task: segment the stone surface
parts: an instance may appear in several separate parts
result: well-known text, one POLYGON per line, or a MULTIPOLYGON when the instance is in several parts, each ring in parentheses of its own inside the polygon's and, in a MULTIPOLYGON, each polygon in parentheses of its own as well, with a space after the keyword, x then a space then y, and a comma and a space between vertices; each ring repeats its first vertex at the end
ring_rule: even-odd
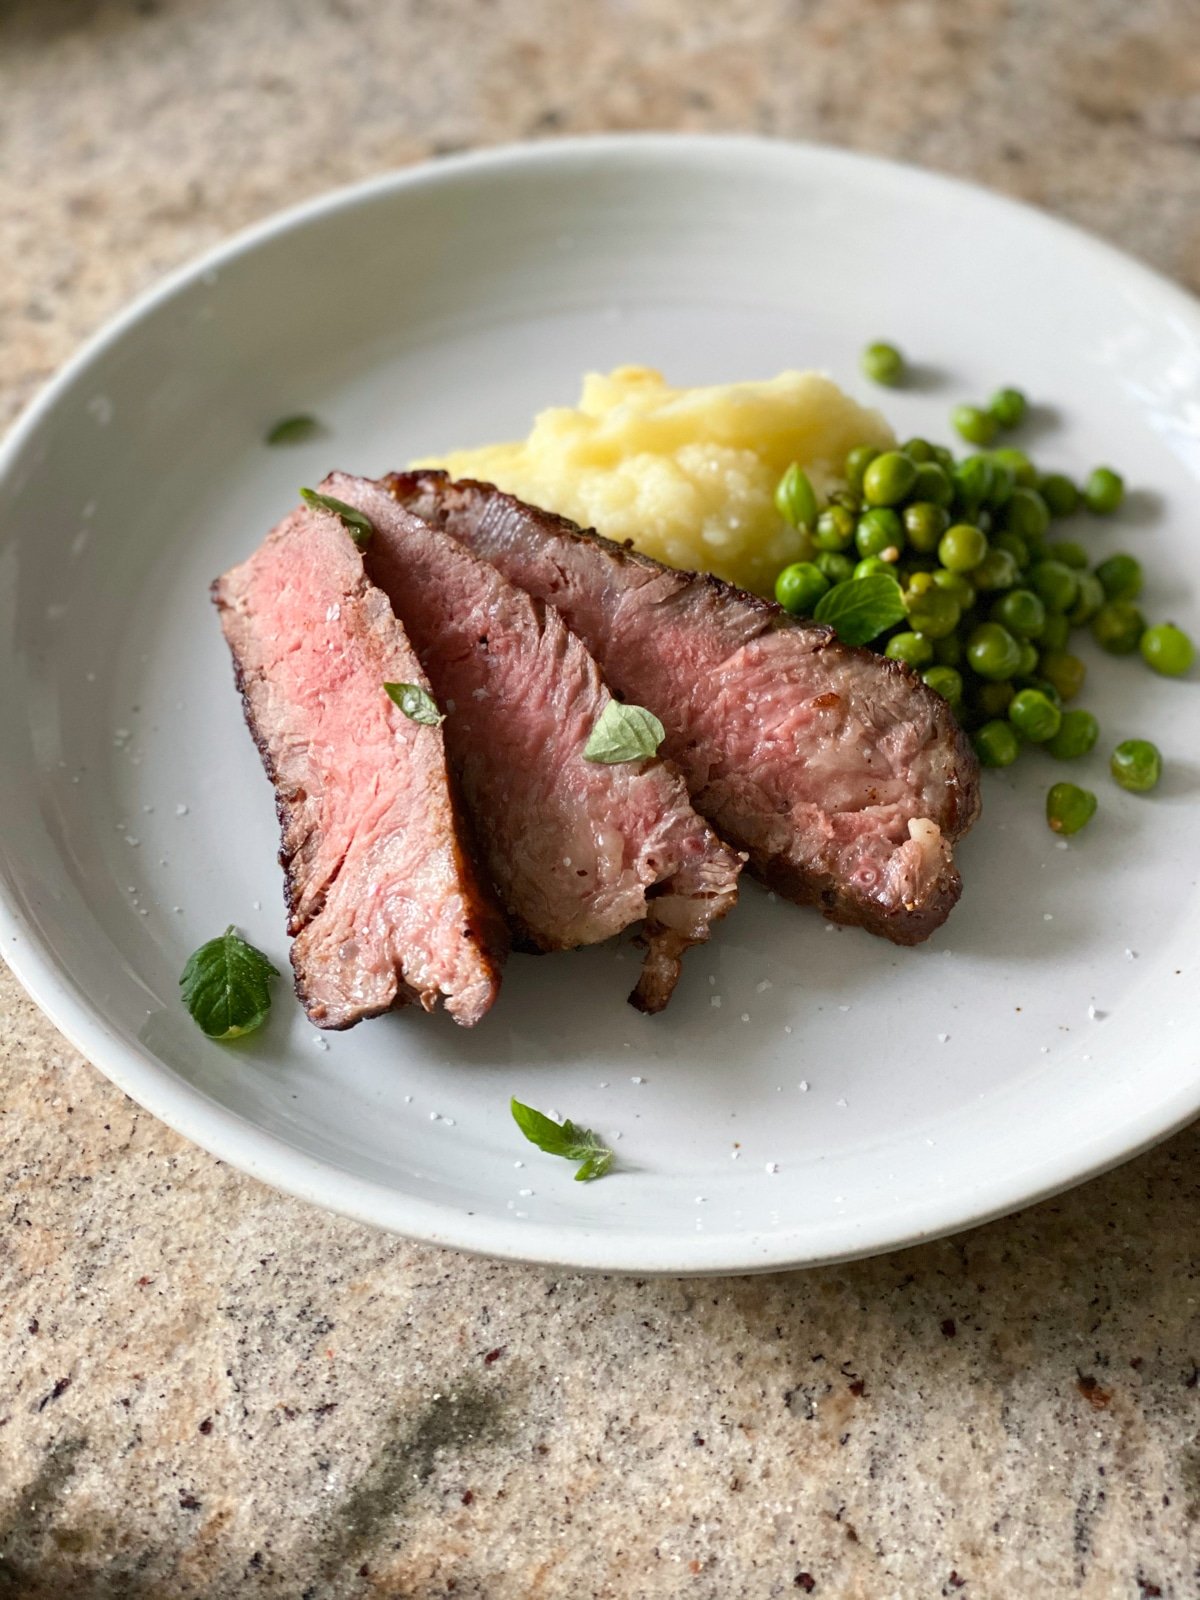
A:
MULTIPOLYGON (((4 975, 0 976, 0 1182, 0 1594, 57 1600, 219 1600, 229 1597, 728 1597, 772 1595, 1190 1597, 1200 1592, 1199 1133, 1196 1128, 1074 1194, 955 1240, 844 1268, 767 1278, 680 1283, 586 1279, 463 1259, 381 1236, 270 1193, 187 1145, 130 1104, 81 1060, 4 975)), ((732 0, 702 7, 677 0, 564 5, 561 0, 172 0, 10 0, 0 13, 0 416, 10 418, 86 332, 164 270, 282 203, 387 167, 465 145, 599 128, 745 129, 829 140, 972 176, 1075 218, 1200 289, 1200 12, 1187 0, 1066 0, 1056 8, 997 0, 732 0)))

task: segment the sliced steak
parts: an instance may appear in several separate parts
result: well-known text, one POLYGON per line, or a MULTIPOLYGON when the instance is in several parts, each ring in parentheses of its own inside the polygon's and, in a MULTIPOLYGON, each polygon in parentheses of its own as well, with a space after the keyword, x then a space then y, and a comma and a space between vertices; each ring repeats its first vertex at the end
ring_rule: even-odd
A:
POLYGON ((499 913, 476 878, 450 788, 442 731, 408 720, 381 689, 384 681, 427 683, 387 599, 365 576, 360 553, 337 516, 304 508, 284 518, 252 557, 212 586, 250 727, 276 791, 296 989, 312 1022, 336 1030, 415 999, 430 1011, 440 998, 456 1022, 477 1023, 495 999, 507 938, 499 913))
POLYGON ((765 883, 798 902, 818 904, 832 920, 861 926, 903 945, 919 942, 944 920, 961 891, 950 848, 979 812, 978 763, 944 701, 905 667, 864 650, 845 647, 824 627, 792 619, 777 606, 708 576, 677 571, 485 485, 426 471, 391 475, 386 481, 395 499, 494 564, 506 577, 557 609, 592 652, 616 693, 654 709, 668 730, 665 751, 683 770, 694 803, 727 840, 748 853, 751 868, 765 883))
POLYGON ((604 765, 583 758, 587 738, 611 697, 591 656, 555 610, 534 600, 445 533, 405 511, 381 484, 334 473, 321 488, 365 513, 376 529, 363 554, 368 574, 389 598, 421 660, 443 713, 447 749, 491 877, 522 941, 544 952, 598 942, 642 920, 646 960, 631 1002, 646 1011, 659 1011, 669 999, 687 946, 707 939, 712 924, 735 903, 740 862, 694 811, 678 769, 658 758, 604 765))

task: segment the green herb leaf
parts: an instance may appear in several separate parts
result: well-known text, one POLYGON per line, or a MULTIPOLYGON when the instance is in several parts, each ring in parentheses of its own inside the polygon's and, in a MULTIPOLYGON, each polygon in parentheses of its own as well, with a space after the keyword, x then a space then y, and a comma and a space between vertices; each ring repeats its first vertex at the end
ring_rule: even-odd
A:
POLYGON ((575 1175, 576 1181, 588 1182, 603 1176, 612 1168, 613 1151, 603 1144, 598 1135, 565 1119, 560 1125, 539 1111, 512 1098, 511 1103, 512 1115, 521 1131, 528 1140, 546 1153, 581 1163, 575 1175))
POLYGON ((585 759, 598 763, 612 764, 643 759, 654 755, 665 736, 663 724, 653 713, 638 705, 622 703, 614 699, 609 701, 592 729, 583 753, 585 759))
POLYGON ((300 491, 301 498, 312 508, 330 511, 340 518, 356 544, 361 548, 368 543, 374 532, 374 526, 367 517, 354 507, 336 498, 302 487, 300 491))
POLYGON ((433 698, 423 687, 414 684, 385 682, 383 686, 390 698, 409 719, 422 725, 439 726, 445 719, 433 698))
POLYGON ((321 425, 316 417, 308 414, 299 414, 281 418, 269 429, 265 436, 265 443, 271 446, 303 442, 318 432, 321 425))
POLYGON ((813 612, 814 620, 833 627, 841 641, 849 645, 862 645, 875 638, 880 632, 905 618, 906 612, 901 589, 895 580, 882 573, 842 582, 829 589, 819 600, 813 612))
POLYGON ((204 944, 190 957, 179 980, 184 1004, 205 1035, 218 1040, 234 1039, 255 1030, 266 1020, 271 1004, 269 981, 279 973, 262 953, 239 937, 231 924, 221 936, 204 944))

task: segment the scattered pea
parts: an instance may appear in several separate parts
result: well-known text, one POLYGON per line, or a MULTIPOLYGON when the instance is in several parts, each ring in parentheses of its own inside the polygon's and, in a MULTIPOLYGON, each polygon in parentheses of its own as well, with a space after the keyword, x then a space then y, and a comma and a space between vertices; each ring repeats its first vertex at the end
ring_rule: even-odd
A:
POLYGON ((972 580, 978 589, 988 591, 1008 590, 1016 585, 1020 576, 1016 561, 1008 551, 993 546, 972 573, 972 580))
POLYGON ((856 547, 861 557, 880 556, 885 550, 893 549, 898 553, 903 549, 906 542, 904 527, 896 511, 886 507, 875 507, 866 511, 858 521, 854 536, 856 547))
POLYGON ((961 708, 963 695, 963 682, 961 674, 953 667, 942 663, 928 667, 922 674, 923 681, 950 704, 951 708, 957 712, 961 708))
POLYGON ((1130 600, 1112 600, 1102 605, 1091 621, 1092 634, 1101 648, 1114 655, 1127 655, 1134 652, 1146 627, 1145 620, 1141 612, 1130 600))
POLYGON ((848 508, 838 505, 828 505, 818 516, 812 538, 813 545, 820 551, 843 551, 852 543, 855 534, 856 522, 855 516, 848 508))
POLYGON ((979 566, 988 552, 988 538, 979 527, 966 523, 959 523, 948 528, 938 544, 938 555, 943 567, 952 572, 968 572, 979 566))
POLYGON ((1077 541, 1063 540, 1056 540, 1048 543, 1046 549, 1047 557, 1080 572, 1086 570, 1089 565, 1089 557, 1087 551, 1077 541))
POLYGON ((919 465, 934 462, 934 447, 930 442, 919 436, 914 436, 899 446, 902 452, 919 465))
POLYGON ((1122 742, 1116 746, 1110 759, 1110 771, 1115 781, 1126 790, 1137 793, 1145 793, 1155 788, 1160 781, 1162 768, 1161 753, 1152 742, 1142 739, 1130 739, 1122 742))
POLYGON ((828 580, 831 586, 848 580, 853 576, 854 564, 842 551, 822 550, 815 555, 813 563, 828 580))
POLYGON ((935 550, 942 535, 949 525, 949 513, 940 505, 930 500, 918 500, 905 507, 902 520, 908 544, 915 550, 922 553, 929 553, 935 550))
POLYGON ((812 528, 818 517, 817 498, 810 480, 798 463, 793 462, 780 479, 775 492, 775 506, 785 521, 794 528, 803 527, 812 528))
POLYGON ((984 504, 991 494, 995 477, 995 469, 990 459, 985 456, 976 454, 965 458, 954 466, 952 476, 956 497, 965 510, 972 510, 984 504))
POLYGON ((974 605, 976 598, 976 590, 967 575, 943 568, 936 568, 930 575, 934 586, 953 596, 964 611, 974 605))
POLYGON ((917 474, 917 465, 899 451, 889 451, 875 458, 866 468, 862 482, 863 497, 870 506, 893 506, 906 499, 915 485, 917 474))
POLYGON ((914 668, 920 668, 931 664, 934 659, 933 643, 928 637, 918 632, 901 632, 892 636, 885 645, 884 653, 887 658, 902 662, 914 668))
POLYGON ((885 342, 877 341, 867 346, 862 355, 861 362, 863 372, 872 381, 885 386, 895 386, 902 382, 905 375, 905 363, 903 355, 895 346, 885 342))
POLYGON ((1006 718, 1008 708, 1016 692, 1011 680, 989 682, 979 682, 975 692, 975 700, 979 710, 985 718, 1006 718))
POLYGON ((1016 429, 1024 419, 1027 406, 1026 398, 1023 392, 1015 388, 1007 387, 997 390, 989 403, 988 410, 999 428, 1006 430, 1016 429))
POLYGON ((1052 473, 1039 476, 1037 487, 1052 516, 1057 519, 1072 515, 1078 507, 1080 496, 1078 488, 1070 478, 1060 473, 1052 473))
POLYGON ((1059 730, 1044 744, 1048 753, 1058 759, 1076 759, 1090 752, 1097 742, 1099 731, 1098 719, 1090 712, 1083 709, 1070 709, 1062 712, 1059 730))
POLYGON ((1022 638, 1018 638, 1018 644, 1021 654, 1020 661, 1016 676, 1020 679, 1027 679, 1032 677, 1038 667, 1039 661, 1039 653, 1036 646, 1032 640, 1022 638))
MULTIPOLYGON (((1090 622, 1105 602, 1104 591, 1100 579, 1092 572, 1078 572, 1078 591, 1076 600, 1066 617, 1067 624, 1072 627, 1082 626, 1090 622)), ((1066 641, 1066 634, 1057 647, 1061 648, 1066 641)))
POLYGON ((1090 475, 1084 487, 1084 499, 1089 510, 1096 514, 1109 515, 1120 507, 1124 497, 1124 482, 1120 474, 1106 467, 1098 467, 1090 475))
POLYGON ((1174 624, 1166 623, 1149 627, 1142 634, 1139 641, 1139 648, 1144 661, 1155 671, 1161 675, 1175 677, 1186 673, 1194 661, 1195 651, 1191 638, 1174 624))
POLYGON ((1039 664, 1041 676, 1054 685, 1063 700, 1071 700, 1081 691, 1086 675, 1086 665, 1082 659, 1068 652, 1060 651, 1047 651, 1042 653, 1039 664))
POLYGON ((1037 472, 1030 458, 1024 451, 1011 447, 1002 447, 992 451, 992 460, 995 465, 1006 467, 1011 471, 1015 484, 1022 487, 1033 488, 1037 481, 1037 472))
POLYGON ((1004 524, 1006 528, 1027 538, 1043 536, 1050 525, 1050 515, 1045 503, 1036 490, 1018 483, 1012 492, 1004 508, 1004 524))
POLYGON ((1069 782, 1058 782, 1049 789, 1046 802, 1046 816, 1049 827, 1058 834, 1073 835, 1088 823, 1097 809, 1097 798, 1094 793, 1069 782))
POLYGON ((867 467, 882 453, 877 447, 870 445, 862 445, 851 450, 847 456, 844 468, 844 472, 848 488, 855 493, 861 492, 862 484, 867 467))
POLYGON ((1014 636, 998 623, 986 622, 977 625, 968 638, 966 651, 968 663, 980 677, 990 680, 1001 680, 1013 677, 1019 669, 1021 657, 1020 648, 1014 636))
POLYGON ((1044 632, 1047 616, 1045 605, 1038 595, 1027 589, 1019 588, 1010 590, 1000 595, 991 608, 991 619, 1005 626, 1011 633, 1021 638, 1039 639, 1044 632))
POLYGON ((951 417, 952 424, 958 434, 967 442, 982 446, 990 445, 995 436, 997 425, 995 419, 985 410, 977 406, 968 404, 960 404, 954 408, 951 417))
POLYGON ((913 502, 928 501, 941 508, 949 508, 954 498, 954 485, 949 474, 940 463, 931 460, 919 463, 911 497, 913 502))
POLYGON ((889 577, 896 581, 897 577, 895 564, 876 556, 871 556, 859 560, 854 566, 852 576, 856 579, 872 576, 881 575, 889 577))
POLYGON ((917 580, 930 574, 914 574, 904 595, 906 609, 911 628, 936 640, 952 633, 958 625, 962 609, 954 597, 932 584, 918 587, 917 580))
POLYGON ((996 719, 985 723, 972 735, 972 743, 981 764, 986 767, 1001 768, 1013 765, 1020 752, 1020 743, 1017 733, 1008 722, 996 719))
POLYGON ((1043 630, 1039 638, 1039 643, 1044 650, 1063 650, 1069 641, 1071 623, 1064 613, 1047 613, 1043 630))
POLYGON ((1050 699, 1037 689, 1025 688, 1017 692, 1008 707, 1008 719, 1018 730, 1033 742, 1042 743, 1050 739, 1059 732, 1062 720, 1062 713, 1050 699))
POLYGON ((1032 567, 1029 577, 1030 586, 1050 611, 1068 612, 1077 600, 1079 583, 1076 572, 1059 562, 1047 559, 1039 562, 1032 567))
POLYGON ((1134 557, 1125 553, 1117 553, 1100 562, 1095 569, 1095 575, 1102 587, 1104 595, 1108 600, 1134 600, 1140 595, 1143 585, 1143 574, 1140 562, 1134 557))

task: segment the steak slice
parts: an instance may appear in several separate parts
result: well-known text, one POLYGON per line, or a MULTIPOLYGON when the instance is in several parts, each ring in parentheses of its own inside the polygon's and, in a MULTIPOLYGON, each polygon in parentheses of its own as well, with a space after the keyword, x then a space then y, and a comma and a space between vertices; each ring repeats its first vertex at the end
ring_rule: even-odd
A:
POLYGON ((977 760, 944 701, 905 667, 865 650, 843 646, 828 628, 791 618, 779 607, 709 576, 677 571, 478 482, 453 482, 437 471, 392 474, 386 481, 394 498, 490 561, 508 578, 557 609, 594 655, 616 693, 654 709, 668 730, 664 749, 684 773, 694 804, 729 842, 747 852, 751 868, 765 883, 800 903, 816 903, 831 920, 861 926, 903 945, 922 941, 945 919, 962 889, 950 847, 975 821, 980 807, 977 760))
POLYGON ((385 595, 366 579, 360 553, 339 518, 327 512, 301 509, 284 518, 254 555, 216 581, 213 590, 249 725, 276 791, 296 990, 313 1024, 337 1030, 415 999, 430 1011, 439 1000, 462 1025, 476 1024, 495 999, 507 939, 502 919, 476 878, 449 784, 442 731, 407 719, 381 688, 385 681, 427 682, 385 595))
POLYGON ((598 942, 641 920, 648 954, 631 1002, 644 1011, 660 1011, 671 995, 685 948, 708 938, 711 926, 734 904, 741 863, 693 810, 677 768, 658 758, 608 765, 587 761, 583 754, 590 732, 611 698, 594 661, 557 612, 534 600, 444 532, 405 511, 381 484, 335 472, 321 489, 361 510, 375 526, 363 558, 369 577, 386 593, 415 648, 446 718, 443 728, 450 762, 472 818, 482 857, 521 940, 544 952, 598 942))

